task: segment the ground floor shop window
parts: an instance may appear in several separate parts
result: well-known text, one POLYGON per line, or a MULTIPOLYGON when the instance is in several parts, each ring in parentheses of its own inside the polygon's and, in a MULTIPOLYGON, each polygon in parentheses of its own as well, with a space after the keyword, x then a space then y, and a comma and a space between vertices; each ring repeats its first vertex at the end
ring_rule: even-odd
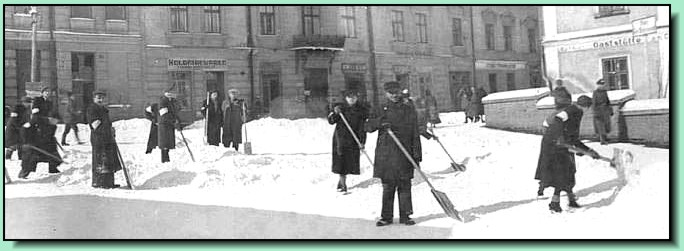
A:
POLYGON ((602 67, 603 77, 605 81, 609 86, 610 90, 614 90, 629 89, 629 73, 627 57, 618 57, 614 58, 608 58, 602 59, 602 67))
POLYGON ((515 90, 515 73, 508 73, 506 74, 507 86, 507 90, 510 91, 515 90))
POLYGON ((490 74, 488 75, 489 85, 490 93, 493 93, 498 91, 497 86, 497 74, 490 74))

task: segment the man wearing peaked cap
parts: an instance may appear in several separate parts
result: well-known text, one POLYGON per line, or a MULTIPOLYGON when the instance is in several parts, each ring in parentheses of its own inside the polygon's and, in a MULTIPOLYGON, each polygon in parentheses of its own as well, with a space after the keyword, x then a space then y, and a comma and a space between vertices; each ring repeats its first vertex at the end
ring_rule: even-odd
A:
POLYGON ((92 166, 92 186, 96 188, 114 188, 119 186, 114 183, 114 173, 122 169, 117 153, 114 131, 111 120, 109 116, 109 111, 105 104, 106 91, 100 89, 93 92, 93 103, 88 107, 86 120, 91 130, 92 166))
POLYGON ((158 146, 161 150, 161 163, 170 162, 169 151, 171 149, 175 149, 175 129, 180 127, 180 119, 178 115, 180 108, 176 101, 176 91, 173 87, 166 90, 165 91, 159 102, 158 133, 158 146))

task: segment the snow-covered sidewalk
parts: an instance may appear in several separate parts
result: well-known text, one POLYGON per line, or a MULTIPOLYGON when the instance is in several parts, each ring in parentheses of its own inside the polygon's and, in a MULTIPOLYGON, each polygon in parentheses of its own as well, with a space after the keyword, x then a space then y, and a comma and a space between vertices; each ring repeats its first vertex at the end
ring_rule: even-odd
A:
MULTIPOLYGON (((467 171, 458 175, 449 171, 449 159, 437 142, 423 139, 423 155, 422 169, 428 173, 435 188, 447 194, 466 221, 458 222, 446 217, 421 178, 414 179, 413 193, 414 217, 420 226, 453 228, 451 238, 474 239, 523 238, 527 239, 550 238, 622 239, 669 238, 669 150, 622 143, 603 146, 593 143, 587 144, 603 155, 611 156, 614 146, 633 152, 639 174, 625 186, 617 177, 616 171, 603 162, 585 157, 577 157, 577 185, 575 189, 585 207, 574 212, 549 214, 548 199, 536 200, 537 181, 533 179, 538 157, 541 136, 490 129, 480 124, 461 124, 463 113, 441 114, 443 122, 435 131, 457 162, 469 156, 467 171)), ((337 177, 330 172, 332 132, 334 128, 323 119, 307 119, 293 120, 264 118, 247 124, 249 140, 253 146, 253 155, 246 155, 227 148, 203 145, 202 140, 202 121, 195 123, 184 131, 197 162, 192 162, 185 147, 180 143, 171 153, 171 163, 161 164, 159 149, 148 155, 144 154, 149 127, 149 121, 138 119, 114 122, 117 139, 137 190, 98 190, 90 187, 90 145, 75 145, 66 147, 67 160, 72 164, 61 166, 62 175, 47 175, 47 166, 39 166, 38 172, 31 174, 30 179, 5 186, 5 198, 40 197, 63 195, 94 195, 102 197, 205 205, 238 207, 363 220, 371 224, 380 215, 381 183, 372 177, 372 168, 365 158, 361 158, 361 175, 348 177, 351 194, 343 195, 336 192, 337 177)), ((14 180, 20 168, 16 156, 5 164, 14 180)), ((376 133, 368 135, 366 148, 372 159, 375 149, 376 133)), ((81 124, 81 137, 87 139, 87 129, 81 124)), ((117 173, 117 184, 125 184, 121 173, 117 173)), ((566 210, 566 199, 562 197, 562 207, 566 210)), ((402 227, 409 233, 413 227, 402 227)), ((56 135, 61 136, 61 126, 56 135)))

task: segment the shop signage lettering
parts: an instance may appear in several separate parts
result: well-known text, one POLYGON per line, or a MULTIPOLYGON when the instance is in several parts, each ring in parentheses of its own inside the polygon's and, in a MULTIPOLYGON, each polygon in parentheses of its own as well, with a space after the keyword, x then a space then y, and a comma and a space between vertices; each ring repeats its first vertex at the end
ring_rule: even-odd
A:
POLYGON ((525 69, 526 67, 526 63, 524 62, 499 61, 487 61, 481 60, 476 62, 476 68, 478 69, 497 70, 516 70, 525 69))
POLYGON ((602 49, 617 48, 627 46, 637 45, 645 43, 658 41, 663 40, 669 40, 669 32, 659 32, 657 33, 652 33, 647 35, 635 36, 631 35, 616 37, 612 37, 605 39, 583 42, 575 42, 571 45, 558 46, 558 52, 569 52, 573 51, 602 49))
POLYGON ((358 64, 346 63, 342 63, 341 66, 341 70, 346 73, 346 72, 353 73, 364 73, 367 71, 367 67, 366 64, 358 64))
POLYGON ((227 63, 227 59, 179 59, 170 58, 168 61, 167 67, 169 71, 178 70, 206 70, 227 69, 228 65, 227 63))

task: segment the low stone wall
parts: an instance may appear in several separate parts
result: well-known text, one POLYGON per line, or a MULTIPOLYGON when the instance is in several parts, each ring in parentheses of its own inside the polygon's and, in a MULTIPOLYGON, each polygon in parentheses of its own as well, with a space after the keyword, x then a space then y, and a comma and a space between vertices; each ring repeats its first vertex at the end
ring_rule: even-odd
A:
POLYGON ((625 130, 625 138, 633 141, 660 146, 664 146, 669 148, 670 126, 669 99, 651 99, 649 100, 632 100, 625 103, 624 107, 620 111, 625 130))
POLYGON ((541 126, 544 119, 551 111, 541 112, 536 107, 538 100, 549 95, 550 91, 546 88, 539 88, 493 93, 483 98, 483 102, 485 110, 486 120, 486 126, 494 128, 517 131, 535 133, 542 133, 542 128, 541 126))

